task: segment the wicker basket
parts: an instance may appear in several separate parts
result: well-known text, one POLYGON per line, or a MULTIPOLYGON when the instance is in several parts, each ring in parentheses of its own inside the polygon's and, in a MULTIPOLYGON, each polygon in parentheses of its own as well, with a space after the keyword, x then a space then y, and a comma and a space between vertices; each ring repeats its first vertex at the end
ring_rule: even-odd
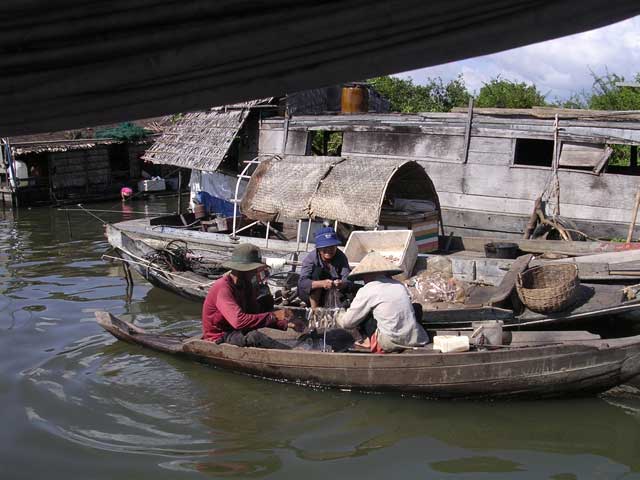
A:
POLYGON ((550 313, 564 310, 573 305, 577 298, 579 291, 578 267, 574 264, 559 264, 533 267, 518 275, 516 286, 518 295, 523 304, 533 311, 541 313, 550 313))

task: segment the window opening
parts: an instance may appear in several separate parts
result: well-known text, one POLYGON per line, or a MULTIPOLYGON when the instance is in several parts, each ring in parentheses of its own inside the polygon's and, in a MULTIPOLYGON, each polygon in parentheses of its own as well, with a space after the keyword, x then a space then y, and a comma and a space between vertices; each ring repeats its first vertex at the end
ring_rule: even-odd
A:
POLYGON ((640 175, 640 169, 638 166, 638 150, 637 146, 621 145, 609 145, 612 149, 612 153, 609 158, 605 171, 606 173, 628 175, 640 175))
POLYGON ((129 163, 128 144, 124 143, 117 143, 115 144, 108 145, 108 152, 109 164, 111 172, 111 179, 117 182, 125 182, 129 179, 130 175, 129 163))
POLYGON ((240 154, 241 134, 237 134, 234 138, 218 168, 219 171, 226 173, 236 174, 240 173, 240 166, 239 162, 240 154))
POLYGON ((315 156, 340 156, 341 154, 343 139, 343 132, 335 132, 319 130, 311 132, 311 154, 315 156))
POLYGON ((553 160, 554 143, 552 140, 524 139, 518 138, 516 141, 514 161, 514 165, 523 165, 532 166, 551 167, 553 160))

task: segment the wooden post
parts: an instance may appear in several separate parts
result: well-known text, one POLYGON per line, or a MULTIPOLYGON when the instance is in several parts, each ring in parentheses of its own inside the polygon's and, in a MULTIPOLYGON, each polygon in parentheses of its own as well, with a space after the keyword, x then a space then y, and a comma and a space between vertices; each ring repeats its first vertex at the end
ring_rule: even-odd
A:
POLYGON ((635 198, 635 202, 631 222, 630 224, 626 241, 627 243, 631 242, 636 222, 638 210, 640 205, 640 187, 637 192, 635 198))
POLYGON ((285 113, 284 111, 285 116, 283 124, 283 139, 281 148, 281 152, 283 156, 285 155, 286 151, 286 145, 288 140, 289 124, 290 120, 289 115, 289 111, 288 106, 289 105, 285 106, 285 113))
POLYGON ((88 164, 90 156, 86 150, 83 154, 84 173, 85 177, 85 193, 88 197, 90 190, 90 186, 89 188, 90 181, 88 164))
POLYGON ((299 249, 301 233, 302 220, 299 219, 298 222, 297 229, 297 233, 296 240, 297 238, 296 249, 296 256, 299 252, 299 249))
POLYGON ((554 124, 554 136, 553 159, 553 176, 555 195, 555 216, 560 216, 560 186, 558 173, 560 152, 559 129, 559 117, 556 113, 554 124))
POLYGON ((630 147, 630 168, 634 168, 633 169, 637 168, 638 164, 637 162, 638 158, 638 146, 634 145, 630 147))
POLYGON ((469 99, 468 110, 468 114, 465 132, 464 147, 462 161, 462 163, 466 163, 468 159, 468 155, 470 142, 470 135, 472 127, 473 108, 474 102, 474 98, 471 96, 469 99))
POLYGON ((308 226, 306 234, 305 247, 305 253, 308 249, 309 239, 310 234, 311 222, 311 217, 309 217, 308 222, 308 226))
POLYGON ((178 214, 182 214, 182 203, 181 196, 182 182, 182 178, 181 169, 179 169, 178 172, 178 189, 177 187, 178 193, 178 207, 177 205, 178 210, 178 214))
POLYGON ((270 221, 268 221, 266 225, 265 245, 265 249, 269 248, 268 247, 270 230, 270 221))

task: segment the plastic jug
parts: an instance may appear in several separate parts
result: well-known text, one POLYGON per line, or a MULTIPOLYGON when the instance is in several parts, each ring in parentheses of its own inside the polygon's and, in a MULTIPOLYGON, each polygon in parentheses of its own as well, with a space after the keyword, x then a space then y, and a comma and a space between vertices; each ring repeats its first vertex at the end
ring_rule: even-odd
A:
POLYGON ((433 350, 439 350, 443 353, 458 352, 465 352, 469 350, 470 346, 469 341, 469 337, 465 336, 443 335, 438 335, 433 338, 433 350))

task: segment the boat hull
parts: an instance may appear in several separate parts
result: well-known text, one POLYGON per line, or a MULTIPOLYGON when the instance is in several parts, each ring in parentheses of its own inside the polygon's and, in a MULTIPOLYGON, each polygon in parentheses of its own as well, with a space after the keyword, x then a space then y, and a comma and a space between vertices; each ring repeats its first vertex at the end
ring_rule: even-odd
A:
POLYGON ((594 340, 569 344, 560 344, 536 347, 444 354, 433 352, 380 355, 365 353, 325 353, 316 351, 243 348, 191 338, 149 334, 105 312, 95 314, 102 327, 119 339, 168 353, 183 356, 227 370, 278 381, 285 381, 308 386, 379 392, 395 392, 437 398, 478 399, 507 398, 543 398, 593 395, 624 383, 640 373, 640 336, 613 340, 594 340))

